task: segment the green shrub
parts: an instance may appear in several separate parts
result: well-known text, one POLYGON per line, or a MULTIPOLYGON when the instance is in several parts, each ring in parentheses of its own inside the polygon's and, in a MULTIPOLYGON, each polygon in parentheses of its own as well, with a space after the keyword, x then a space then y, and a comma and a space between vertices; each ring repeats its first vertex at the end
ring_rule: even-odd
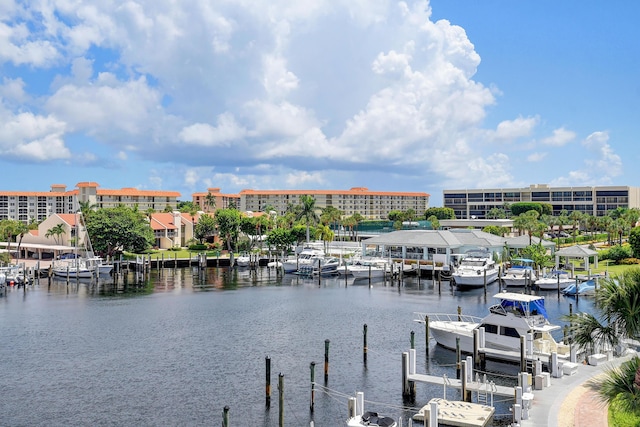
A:
POLYGON ((207 250, 207 245, 203 244, 193 244, 188 247, 188 249, 191 251, 203 251, 207 250))
POLYGON ((631 248, 627 245, 623 246, 617 245, 612 247, 608 250, 600 254, 600 258, 611 260, 618 264, 624 259, 632 257, 631 248))

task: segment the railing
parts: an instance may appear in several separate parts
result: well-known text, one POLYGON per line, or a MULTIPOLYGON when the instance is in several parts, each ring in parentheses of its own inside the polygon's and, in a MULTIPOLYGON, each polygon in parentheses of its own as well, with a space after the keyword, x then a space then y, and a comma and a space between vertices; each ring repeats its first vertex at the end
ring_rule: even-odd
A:
POLYGON ((429 321, 457 322, 474 323, 481 323, 482 318, 476 316, 460 314, 444 313, 414 313, 417 317, 415 321, 423 324, 428 316, 429 321))

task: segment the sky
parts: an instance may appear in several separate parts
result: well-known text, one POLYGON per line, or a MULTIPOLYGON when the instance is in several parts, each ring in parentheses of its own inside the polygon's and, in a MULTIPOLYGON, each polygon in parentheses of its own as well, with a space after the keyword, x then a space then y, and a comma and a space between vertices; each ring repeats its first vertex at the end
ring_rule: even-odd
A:
POLYGON ((513 188, 545 183, 553 186, 640 185, 640 153, 634 142, 640 122, 640 26, 640 2, 459 0, 405 1, 375 0, 131 0, 127 1, 35 0, 0 0, 0 160, 3 176, 0 191, 49 191, 51 184, 64 184, 72 190, 78 182, 95 181, 104 189, 178 190, 181 201, 214 186, 231 195, 242 190, 331 189, 366 187, 375 191, 417 191, 431 194, 430 206, 442 206, 442 190, 474 188, 513 188))

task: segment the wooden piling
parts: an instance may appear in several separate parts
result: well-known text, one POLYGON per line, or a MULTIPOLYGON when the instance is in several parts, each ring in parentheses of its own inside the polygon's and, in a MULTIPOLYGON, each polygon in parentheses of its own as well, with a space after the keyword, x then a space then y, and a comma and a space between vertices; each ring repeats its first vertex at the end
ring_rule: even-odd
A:
POLYGON ((368 327, 367 324, 364 324, 363 329, 363 361, 366 366, 367 360, 367 353, 368 349, 367 344, 367 331, 368 327))
POLYGON ((324 378, 325 384, 328 380, 329 368, 329 352, 330 340, 326 338, 325 343, 324 364, 324 378))
POLYGON ((310 365, 310 374, 311 386, 310 407, 310 411, 313 412, 314 410, 315 388, 315 362, 311 362, 310 365))
POLYGON ((223 424, 222 422, 223 427, 228 427, 230 426, 229 421, 229 406, 225 406, 223 410, 223 424))
POLYGON ((412 331, 410 333, 410 347, 413 351, 415 348, 415 333, 416 332, 412 331))
POLYGON ((526 345, 525 338, 524 336, 520 336, 520 372, 526 372, 526 345))
POLYGON ((466 362, 467 361, 463 360, 459 363, 461 364, 461 369, 462 373, 460 377, 461 381, 461 393, 463 401, 468 402, 470 402, 470 392, 468 392, 467 387, 467 381, 466 362))
POLYGON ((461 360, 461 356, 460 339, 459 337, 456 337, 456 379, 460 379, 461 360))
POLYGON ((266 375, 265 390, 266 408, 270 408, 271 398, 271 360, 269 356, 268 355, 265 359, 265 371, 266 375))
POLYGON ((429 356, 429 342, 430 338, 429 333, 429 319, 428 315, 425 315, 425 343, 426 355, 429 356))
POLYGON ((279 374, 279 427, 284 427, 284 374, 280 373, 279 374))
POLYGON ((484 295, 486 298, 487 292, 487 272, 485 268, 484 270, 483 284, 484 290, 484 295))
POLYGON ((457 306, 457 314, 458 322, 461 322, 461 314, 462 310, 461 306, 457 306))

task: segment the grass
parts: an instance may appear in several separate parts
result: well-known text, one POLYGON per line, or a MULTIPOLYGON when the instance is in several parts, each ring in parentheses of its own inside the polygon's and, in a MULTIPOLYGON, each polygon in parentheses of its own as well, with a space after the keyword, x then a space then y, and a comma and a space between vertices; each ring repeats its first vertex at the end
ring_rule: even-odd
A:
POLYGON ((622 411, 619 407, 615 400, 609 407, 608 412, 608 423, 610 427, 640 427, 640 414, 636 414, 622 411))

